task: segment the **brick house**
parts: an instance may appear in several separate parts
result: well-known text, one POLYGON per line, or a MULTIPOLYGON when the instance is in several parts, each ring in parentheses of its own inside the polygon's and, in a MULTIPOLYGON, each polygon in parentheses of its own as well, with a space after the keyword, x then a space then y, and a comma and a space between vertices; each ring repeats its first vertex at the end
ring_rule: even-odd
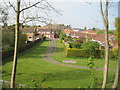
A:
POLYGON ((97 34, 96 31, 90 30, 85 30, 83 31, 82 32, 82 33, 91 34, 97 34))
POLYGON ((33 42, 41 38, 42 35, 38 34, 38 33, 35 27, 26 27, 20 30, 24 33, 22 34, 26 34, 27 36, 27 42, 33 42))
MULTIPOLYGON (((95 35, 97 36, 93 37, 92 41, 96 41, 96 42, 100 43, 101 47, 101 48, 105 48, 105 34, 98 34, 100 35, 95 35)), ((117 41, 115 40, 115 36, 111 34, 108 34, 109 40, 109 42, 110 48, 115 49, 113 48, 118 48, 117 41)))
POLYGON ((38 33, 39 34, 51 39, 52 38, 56 38, 56 31, 52 29, 48 29, 48 27, 37 27, 37 29, 36 29, 38 33))
MULTIPOLYGON (((83 30, 82 32, 77 31, 79 32, 77 32, 71 29, 67 29, 63 30, 65 34, 69 37, 84 40, 82 41, 87 41, 87 38, 91 38, 91 41, 94 41, 99 43, 100 45, 100 49, 106 48, 105 47, 105 34, 98 34, 97 36, 96 32, 95 32, 91 30, 86 30, 83 34, 83 30)), ((115 49, 113 48, 118 48, 117 41, 114 40, 115 36, 111 34, 107 35, 109 36, 109 42, 110 48, 115 49)))

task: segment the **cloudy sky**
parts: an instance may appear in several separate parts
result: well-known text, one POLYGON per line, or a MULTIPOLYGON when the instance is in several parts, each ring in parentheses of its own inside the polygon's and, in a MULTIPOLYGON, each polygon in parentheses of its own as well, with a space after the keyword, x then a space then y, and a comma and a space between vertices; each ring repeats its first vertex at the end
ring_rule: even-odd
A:
MULTIPOLYGON (((65 2, 63 1, 59 2, 54 2, 53 5, 57 8, 61 10, 61 13, 64 15, 57 17, 52 17, 55 19, 56 23, 70 24, 73 27, 82 28, 87 27, 89 30, 89 28, 93 28, 94 27, 103 29, 104 27, 102 20, 102 18, 100 12, 99 6, 99 2, 89 2, 91 3, 84 2, 70 1, 72 2, 68 1, 65 2)), ((118 2, 114 2, 110 4, 109 9, 109 19, 110 29, 115 29, 114 26, 114 18, 118 16, 118 2)))

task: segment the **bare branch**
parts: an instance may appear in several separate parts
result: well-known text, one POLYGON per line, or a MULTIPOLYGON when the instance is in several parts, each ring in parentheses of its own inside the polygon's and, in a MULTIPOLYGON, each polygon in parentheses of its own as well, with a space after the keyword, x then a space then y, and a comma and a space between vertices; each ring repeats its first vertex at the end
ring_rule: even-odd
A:
POLYGON ((8 2, 15 12, 16 12, 16 10, 14 6, 9 2, 8 2))
POLYGON ((106 25, 106 21, 104 15, 102 5, 102 0, 100 0, 100 9, 102 16, 104 24, 106 25))
POLYGON ((44 0, 50 7, 51 8, 57 13, 59 13, 61 15, 63 15, 59 12, 58 11, 57 9, 56 11, 55 7, 54 9, 51 4, 50 4, 45 0, 44 0))
POLYGON ((3 1, 7 8, 8 7, 9 7, 5 1, 3 0, 3 1))
POLYGON ((37 5, 38 4, 44 0, 40 0, 42 1, 37 2, 34 4, 22 9, 22 10, 19 11, 21 12, 32 7, 37 5))
POLYGON ((43 17, 36 16, 32 17, 25 17, 27 18, 23 17, 24 19, 22 22, 22 24, 27 23, 33 21, 39 21, 39 22, 48 24, 47 22, 48 20, 48 22, 53 20, 43 17))

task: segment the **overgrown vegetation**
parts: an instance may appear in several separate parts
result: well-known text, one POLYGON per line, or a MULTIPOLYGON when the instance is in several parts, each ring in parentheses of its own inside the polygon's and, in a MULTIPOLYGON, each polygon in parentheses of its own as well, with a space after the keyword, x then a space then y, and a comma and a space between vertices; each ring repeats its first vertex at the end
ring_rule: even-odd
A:
MULTIPOLYGON (((15 29, 13 25, 13 27, 11 26, 6 27, 8 28, 4 28, 6 29, 2 31, 2 50, 5 51, 10 50, 14 48, 14 38, 15 36, 14 31, 15 29)), ((24 46, 24 45, 26 41, 26 36, 24 33, 23 35, 21 31, 19 34, 19 45, 20 47, 24 46)))

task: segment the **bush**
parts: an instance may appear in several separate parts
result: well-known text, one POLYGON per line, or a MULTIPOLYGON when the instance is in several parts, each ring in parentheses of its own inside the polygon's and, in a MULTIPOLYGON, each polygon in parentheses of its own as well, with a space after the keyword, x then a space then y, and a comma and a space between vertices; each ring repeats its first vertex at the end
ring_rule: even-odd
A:
POLYGON ((114 49, 112 51, 112 57, 114 58, 118 58, 118 48, 114 49))
MULTIPOLYGON (((112 49, 111 51, 110 49, 109 56, 111 58, 117 58, 118 56, 118 49, 112 49)), ((105 56, 105 50, 100 50, 100 54, 103 59, 105 56)))
POLYGON ((72 48, 76 48, 80 49, 81 47, 81 43, 77 42, 72 43, 70 44, 72 48))
POLYGON ((59 40, 65 40, 63 39, 67 36, 66 35, 65 33, 61 33, 59 38, 61 39, 59 40))
POLYGON ((100 44, 96 42, 90 41, 87 42, 83 43, 81 46, 82 49, 86 51, 86 52, 92 56, 98 55, 96 54, 98 53, 97 50, 99 50, 99 46, 100 44))
MULTIPOLYGON (((14 48, 14 46, 15 36, 14 31, 10 30, 4 30, 2 33, 2 50, 6 51, 14 48)), ((26 41, 26 36, 24 33, 23 35, 21 31, 19 34, 19 47, 23 47, 26 41)))
MULTIPOLYGON (((67 48, 66 51, 66 55, 68 56, 81 57, 90 57, 91 55, 84 50, 82 49, 71 48, 67 48)), ((100 55, 100 53, 101 55, 100 50, 96 50, 97 53, 98 54, 93 57, 97 57, 97 58, 102 56, 100 55)))
MULTIPOLYGON (((34 46, 41 41, 39 40, 35 41, 37 42, 33 42, 23 45, 25 46, 19 47, 19 53, 23 52, 28 49, 34 46)), ((7 50, 2 50, 2 57, 3 59, 9 57, 13 56, 14 52, 14 49, 11 49, 7 50)))

